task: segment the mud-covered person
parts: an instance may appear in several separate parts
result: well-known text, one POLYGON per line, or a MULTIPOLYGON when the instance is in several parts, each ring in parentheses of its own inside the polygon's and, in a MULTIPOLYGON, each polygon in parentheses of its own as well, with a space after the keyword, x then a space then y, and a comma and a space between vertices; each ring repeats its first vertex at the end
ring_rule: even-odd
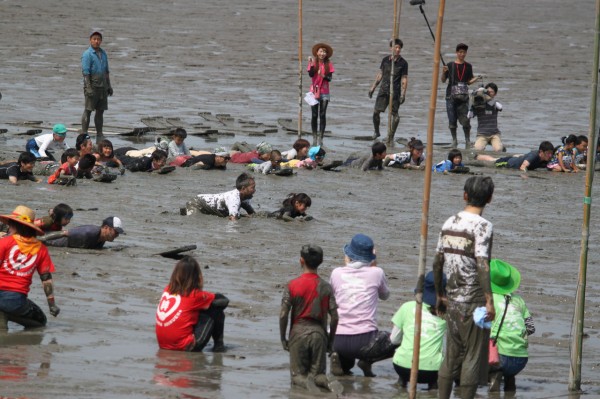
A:
MULTIPOLYGON (((403 43, 401 39, 396 39, 389 42, 391 48, 393 47, 394 82, 393 89, 392 112, 392 125, 387 138, 387 144, 391 146, 400 120, 398 113, 400 105, 404 104, 408 81, 408 63, 400 54, 403 47, 403 43)), ((369 91, 369 98, 371 98, 377 86, 381 83, 378 95, 377 95, 373 113, 373 118, 374 132, 373 139, 380 137, 380 113, 385 111, 389 105, 390 99, 390 86, 392 62, 392 56, 390 55, 383 58, 380 65, 380 69, 369 91)))
POLYGON ((91 114, 95 110, 94 122, 98 140, 102 139, 103 127, 103 112, 108 109, 108 96, 113 96, 113 90, 110 80, 108 58, 106 52, 100 47, 103 39, 103 33, 98 29, 92 29, 89 36, 90 46, 83 53, 81 57, 81 65, 84 84, 85 108, 82 117, 82 133, 88 133, 91 114))
POLYGON ((85 249, 102 249, 106 242, 113 242, 119 235, 124 234, 123 225, 121 219, 115 216, 111 216, 103 220, 101 226, 93 225, 86 225, 78 226, 68 229, 66 237, 64 232, 51 233, 43 238, 46 245, 56 247, 82 248, 85 249))
POLYGON ((469 107, 469 93, 468 86, 476 81, 479 77, 473 75, 473 69, 471 64, 465 61, 468 49, 467 45, 463 43, 459 43, 456 47, 456 59, 442 68, 441 80, 444 84, 448 81, 446 92, 446 107, 450 130, 452 138, 452 148, 457 148, 458 144, 457 137, 457 124, 459 121, 462 126, 465 137, 465 148, 470 148, 471 144, 470 137, 471 125, 468 117, 469 107))
POLYGON ((18 181, 27 180, 38 183, 43 180, 34 176, 33 171, 36 161, 36 157, 32 154, 28 152, 24 152, 19 155, 17 162, 9 162, 0 165, 0 179, 7 179, 12 184, 19 185, 18 181))
POLYGON ((190 167, 197 170, 207 170, 218 169, 225 170, 229 161, 231 158, 230 153, 222 147, 217 147, 213 153, 208 153, 196 155, 190 157, 180 164, 181 167, 190 167))
POLYGON ((268 174, 273 173, 279 170, 281 170, 282 156, 281 152, 278 150, 272 150, 270 154, 270 160, 259 164, 248 164, 248 169, 252 170, 252 171, 264 174, 268 174))
POLYGON ((271 215, 279 219, 287 221, 299 220, 300 221, 309 221, 313 218, 305 213, 312 204, 311 197, 304 193, 290 193, 282 203, 282 207, 271 215))
POLYGON ((125 168, 131 172, 149 172, 160 171, 166 164, 167 158, 167 154, 165 151, 156 149, 152 152, 151 157, 145 156, 138 158, 133 158, 129 159, 129 163, 125 164, 125 168))
POLYGON ((440 233, 433 265, 434 277, 437 298, 436 305, 439 315, 445 315, 448 330, 446 352, 438 374, 439 398, 449 399, 452 393, 452 386, 455 379, 460 379, 461 398, 465 399, 474 398, 479 385, 487 384, 489 330, 478 328, 473 319, 473 314, 476 308, 486 306, 486 321, 492 321, 496 317, 490 279, 490 263, 493 235, 493 224, 482 217, 485 206, 491 202, 494 190, 494 183, 490 177, 475 176, 468 179, 465 183, 463 197, 466 203, 464 210, 450 217, 443 225, 440 233), (443 288, 443 272, 446 266, 447 282, 446 293, 443 288))
POLYGON ((230 191, 214 194, 200 194, 190 201, 186 202, 186 207, 179 210, 182 215, 191 215, 198 212, 206 214, 229 218, 231 220, 236 220, 240 218, 240 210, 244 209, 250 217, 255 213, 250 201, 256 190, 254 178, 246 173, 241 173, 236 180, 236 188, 230 191))
POLYGON ((0 238, 0 261, 2 265, 0 269, 0 331, 7 331, 9 320, 29 328, 44 327, 47 322, 46 316, 39 306, 28 298, 34 272, 39 273, 51 316, 55 317, 61 312, 55 302, 52 275, 55 268, 47 248, 35 236, 43 234, 43 231, 34 225, 35 215, 34 211, 24 205, 18 205, 10 215, 0 215, 0 221, 9 226, 9 235, 4 237, 0 238))
POLYGON ((76 149, 70 148, 63 153, 61 157, 61 164, 47 180, 48 184, 69 185, 74 185, 77 173, 76 165, 79 161, 80 158, 79 153, 76 149))
POLYGON ((349 166, 355 168, 359 168, 363 171, 374 170, 383 170, 383 162, 386 157, 387 153, 386 154, 387 149, 386 145, 382 142, 375 142, 371 147, 371 154, 366 155, 354 154, 350 155, 344 163, 344 166, 349 166))
POLYGON ((294 160, 302 161, 308 156, 308 152, 310 148, 310 143, 308 140, 300 138, 295 141, 291 149, 281 153, 285 163, 286 162, 296 159, 294 160))
POLYGON ((303 245, 300 254, 300 263, 302 274, 298 277, 288 282, 284 289, 279 320, 281 342, 284 350, 289 351, 290 357, 290 369, 292 384, 304 387, 312 391, 315 384, 326 389, 341 393, 339 382, 327 380, 326 371, 326 354, 332 351, 333 344, 338 322, 337 306, 331 285, 319 276, 317 269, 323 260, 323 251, 320 246, 310 245, 303 245), (291 313, 289 340, 287 334, 287 328, 291 313), (329 314, 329 335, 327 330, 329 314))

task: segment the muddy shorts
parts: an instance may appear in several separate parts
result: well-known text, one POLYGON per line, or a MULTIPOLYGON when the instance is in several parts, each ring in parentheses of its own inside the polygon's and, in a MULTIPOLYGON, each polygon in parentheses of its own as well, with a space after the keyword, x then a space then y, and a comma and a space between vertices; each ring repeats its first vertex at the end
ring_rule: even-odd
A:
MULTIPOLYGON (((385 112, 389 105, 390 95, 388 92, 379 92, 379 93, 376 99, 374 110, 376 112, 385 112)), ((392 107, 392 113, 397 114, 399 109, 400 103, 398 94, 394 94, 393 102, 392 107)))
POLYGON ((294 338, 289 342, 290 366, 290 370, 292 377, 300 375, 305 376, 309 374, 315 375, 326 374, 326 365, 327 339, 323 332, 313 331, 294 338))
POLYGON ((85 99, 85 110, 89 111, 102 110, 108 110, 108 92, 103 88, 98 89, 94 89, 94 96, 88 96, 84 95, 85 99))

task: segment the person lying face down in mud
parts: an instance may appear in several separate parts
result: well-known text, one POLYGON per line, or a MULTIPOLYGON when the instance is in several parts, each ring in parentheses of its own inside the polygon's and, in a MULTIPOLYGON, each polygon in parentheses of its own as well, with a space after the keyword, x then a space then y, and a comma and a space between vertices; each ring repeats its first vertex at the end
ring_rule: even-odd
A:
POLYGON ((112 216, 105 219, 100 226, 90 225, 77 226, 66 231, 66 237, 64 231, 48 234, 40 238, 47 246, 77 248, 90 249, 103 249, 105 242, 113 242, 120 234, 125 234, 121 219, 115 216, 112 216))
POLYGON ((201 194, 186 203, 186 207, 180 209, 181 215, 191 215, 199 212, 205 214, 227 217, 231 220, 237 220, 240 216, 240 209, 242 208, 246 211, 248 215, 253 215, 255 212, 249 201, 255 192, 255 181, 251 176, 246 173, 242 173, 236 180, 236 189, 227 192, 215 194, 201 194))
POLYGON ((134 160, 130 163, 125 164, 126 169, 132 172, 163 172, 172 171, 175 167, 166 166, 167 157, 167 153, 165 151, 156 149, 150 157, 134 158, 134 160))
POLYGON ((17 161, 4 163, 0 165, 0 179, 8 179, 11 184, 18 185, 20 180, 30 180, 38 183, 42 181, 41 179, 35 177, 33 173, 33 169, 37 160, 34 155, 28 152, 22 152, 17 161))
POLYGON ((303 221, 309 221, 313 219, 312 217, 306 214, 307 209, 311 206, 312 202, 311 197, 304 193, 290 193, 283 202, 281 208, 277 211, 273 213, 269 216, 288 221, 298 220, 303 221))
POLYGON ((383 162, 386 157, 386 153, 387 149, 386 145, 382 142, 377 142, 372 145, 371 150, 371 154, 367 155, 355 154, 351 154, 346 160, 343 165, 348 166, 355 168, 359 168, 363 171, 374 170, 383 170, 383 162))

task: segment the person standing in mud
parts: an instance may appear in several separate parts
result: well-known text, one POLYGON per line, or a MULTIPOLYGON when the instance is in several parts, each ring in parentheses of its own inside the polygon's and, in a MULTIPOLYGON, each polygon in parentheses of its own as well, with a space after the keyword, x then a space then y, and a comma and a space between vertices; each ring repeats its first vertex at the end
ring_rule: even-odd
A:
POLYGON ((81 61, 82 71, 84 82, 85 108, 82 117, 82 133, 88 133, 90 121, 91 113, 95 111, 94 121, 97 134, 96 138, 97 142, 103 139, 103 112, 108 109, 108 96, 113 96, 113 89, 110 82, 108 58, 106 53, 100 46, 104 37, 99 29, 93 29, 90 34, 90 47, 82 53, 81 61))
POLYGON ((313 137, 313 146, 319 145, 323 145, 323 139, 326 126, 326 114, 327 108, 330 98, 329 82, 332 80, 332 76, 335 71, 333 64, 330 59, 333 53, 332 47, 324 43, 317 43, 312 48, 312 56, 308 56, 308 66, 307 71, 312 80, 310 91, 318 102, 317 104, 311 106, 312 115, 311 120, 311 125, 313 137), (319 126, 316 125, 319 119, 319 126))
MULTIPOLYGON (((393 62, 394 66, 394 79, 392 109, 392 125, 387 138, 387 145, 392 146, 394 136, 399 123, 399 106, 404 103, 408 80, 408 63, 400 54, 403 47, 403 43, 401 39, 390 40, 390 49, 393 45, 394 58, 393 62)), ((386 110, 390 101, 390 87, 392 60, 392 56, 387 56, 382 59, 380 69, 369 91, 369 98, 372 98, 374 92, 377 86, 381 83, 380 89, 376 99, 373 115, 374 134, 373 139, 380 137, 380 113, 386 110)))
POLYGON ((468 49, 467 45, 463 43, 459 43, 456 47, 456 59, 442 68, 441 80, 444 84, 448 80, 448 85, 446 91, 446 108, 449 121, 449 127, 452 138, 452 148, 458 147, 457 134, 457 121, 462 125, 465 137, 465 148, 471 148, 470 135, 471 125, 468 117, 469 105, 469 93, 468 86, 478 80, 480 76, 474 76, 471 64, 465 61, 468 49))
POLYGON ((474 398, 479 385, 487 384, 489 330, 477 327, 473 318, 473 314, 477 308, 485 306, 486 314, 485 321, 495 320, 495 310, 490 278, 490 261, 493 237, 493 224, 481 216, 486 205, 491 202, 495 184, 490 177, 475 176, 468 179, 465 184, 463 197, 466 203, 464 210, 450 217, 443 225, 440 233, 433 264, 434 280, 436 292, 436 308, 440 316, 445 315, 448 330, 446 352, 438 374, 439 399, 449 399, 452 393, 453 380, 460 379, 461 399, 474 398), (445 293, 443 282, 443 270, 445 265, 447 269, 447 284, 445 293))

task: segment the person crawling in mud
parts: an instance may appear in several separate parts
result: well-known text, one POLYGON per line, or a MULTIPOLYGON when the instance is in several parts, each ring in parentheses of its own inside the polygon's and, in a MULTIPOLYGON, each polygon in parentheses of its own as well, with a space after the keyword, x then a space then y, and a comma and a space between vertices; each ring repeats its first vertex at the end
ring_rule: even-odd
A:
POLYGON ((63 231, 48 234, 40 238, 47 246, 92 249, 103 249, 105 242, 113 242, 120 234, 125 234, 121 219, 115 216, 112 216, 105 219, 100 226, 92 225, 84 225, 75 227, 68 229, 66 237, 63 231))
POLYGON ((248 165, 248 169, 258 173, 267 174, 274 173, 279 170, 281 170, 282 156, 281 152, 278 150, 272 150, 270 154, 270 160, 259 164, 252 163, 248 165))
POLYGON ((250 201, 255 192, 255 179, 246 173, 243 173, 236 178, 236 189, 222 193, 214 194, 201 194, 186 203, 186 207, 180 209, 181 215, 191 215, 199 212, 205 214, 227 217, 231 220, 236 220, 240 218, 240 209, 244 209, 249 216, 255 213, 250 201))
POLYGON ((524 155, 498 158, 483 154, 479 154, 474 158, 479 161, 492 161, 496 167, 504 167, 514 169, 518 169, 525 172, 539 168, 545 168, 548 162, 552 159, 554 152, 554 146, 548 141, 543 141, 540 145, 537 151, 532 151, 524 155))
POLYGON ((167 152, 158 149, 153 151, 150 157, 145 156, 140 158, 135 158, 129 163, 125 163, 125 168, 132 172, 148 172, 161 171, 165 167, 167 158, 167 152))
POLYGON ((290 369, 292 384, 305 387, 311 392, 318 393, 318 386, 340 394, 343 386, 337 381, 328 379, 326 375, 326 353, 332 351, 333 343, 337 328, 338 320, 337 307, 332 286, 318 275, 317 269, 323 259, 323 249, 316 245, 303 245, 300 254, 300 263, 302 274, 298 277, 288 282, 284 290, 279 318, 280 336, 283 349, 289 352, 290 358, 290 369), (291 323, 288 341, 287 328, 291 313, 291 323), (327 330, 328 314, 329 316, 329 334, 327 330))
POLYGON ((253 163, 260 163, 268 161, 273 147, 268 142, 262 142, 257 145, 255 149, 254 149, 244 142, 237 142, 232 145, 230 153, 232 163, 240 163, 244 164, 253 163))
POLYGON ((231 158, 230 153, 220 146, 212 154, 207 152, 206 153, 192 156, 180 156, 168 165, 172 165, 184 167, 190 167, 196 170, 207 170, 218 169, 225 170, 229 161, 231 158))
POLYGON ((36 161, 36 157, 29 152, 22 152, 16 162, 9 162, 0 165, 0 179, 8 179, 11 184, 18 185, 18 181, 25 180, 29 180, 38 183, 42 181, 42 180, 34 176, 33 171, 36 161))
POLYGON ((290 193, 283 202, 281 209, 271 214, 279 219, 282 219, 286 221, 291 221, 295 220, 306 221, 312 220, 312 216, 306 215, 306 211, 311 205, 311 199, 306 193, 290 193))
POLYGON ((469 168, 465 167, 462 161, 462 152, 458 149, 454 148, 449 151, 447 159, 433 166, 433 171, 439 173, 465 173, 469 171, 469 168))
POLYGON ((79 162, 80 156, 78 151, 74 148, 70 148, 63 153, 61 161, 64 160, 61 164, 48 179, 48 184, 53 184, 64 185, 68 186, 76 184, 77 168, 76 170, 75 165, 79 162))
POLYGON ((409 151, 392 154, 387 155, 384 161, 384 166, 406 169, 424 170, 425 166, 424 164, 425 158, 424 153, 423 155, 424 147, 422 141, 413 137, 408 143, 409 151))
POLYGON ((382 142, 377 142, 372 145, 371 150, 371 154, 362 156, 354 154, 349 156, 345 162, 344 161, 344 166, 349 166, 355 168, 359 168, 363 171, 374 170, 383 170, 383 161, 386 157, 386 153, 387 149, 386 145, 382 142))

